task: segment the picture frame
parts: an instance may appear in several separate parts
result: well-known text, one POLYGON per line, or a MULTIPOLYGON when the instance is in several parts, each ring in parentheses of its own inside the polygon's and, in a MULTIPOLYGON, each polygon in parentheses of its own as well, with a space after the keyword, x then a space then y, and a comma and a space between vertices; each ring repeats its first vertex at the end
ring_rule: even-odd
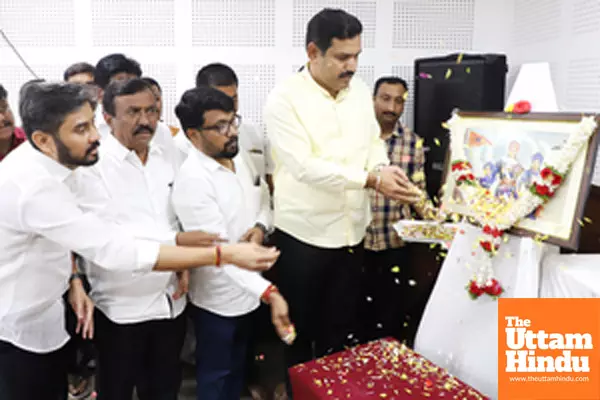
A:
POLYGON ((498 112, 472 112, 455 110, 449 127, 451 137, 444 168, 441 204, 446 212, 469 218, 474 217, 474 212, 469 207, 468 203, 460 194, 461 189, 452 179, 450 166, 455 160, 451 154, 463 154, 470 163, 478 185, 487 189, 494 196, 507 202, 517 199, 522 190, 528 190, 533 178, 544 166, 543 160, 551 153, 559 150, 572 131, 577 128, 584 117, 593 117, 596 121, 596 129, 572 166, 565 180, 552 199, 539 210, 524 218, 509 230, 511 234, 539 239, 572 250, 577 250, 582 226, 586 217, 583 215, 591 184, 598 145, 599 116, 595 114, 577 113, 539 113, 517 114, 498 112))

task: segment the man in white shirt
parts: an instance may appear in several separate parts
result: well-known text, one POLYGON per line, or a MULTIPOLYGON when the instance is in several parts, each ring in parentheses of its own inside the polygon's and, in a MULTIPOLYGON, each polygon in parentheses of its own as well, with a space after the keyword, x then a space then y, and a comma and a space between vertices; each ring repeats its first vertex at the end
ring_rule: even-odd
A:
POLYGON ((362 25, 358 19, 342 10, 324 9, 313 17, 308 24, 306 43, 309 62, 305 68, 277 86, 269 95, 265 109, 265 119, 276 165, 274 177, 275 231, 273 240, 282 250, 282 257, 277 264, 280 289, 290 304, 290 316, 295 322, 298 334, 296 342, 286 349, 287 365, 291 366, 343 348, 348 339, 355 339, 360 334, 355 318, 360 292, 359 284, 364 252, 362 243, 371 217, 367 189, 375 189, 383 195, 405 203, 418 202, 422 196, 399 167, 390 166, 383 141, 379 137, 379 127, 374 114, 370 89, 359 79, 354 77, 361 48, 362 25))
MULTIPOLYGON (((134 78, 140 78, 142 75, 142 70, 140 65, 137 61, 122 54, 117 53, 108 55, 99 60, 96 66, 94 80, 96 84, 100 89, 100 99, 102 99, 103 93, 108 84, 115 81, 126 80, 134 78)), ((175 148, 170 128, 166 123, 160 121, 157 126, 153 141, 160 144, 164 147, 171 147, 175 148)), ((103 112, 102 107, 98 107, 96 121, 99 133, 103 137, 111 133, 110 128, 103 118, 103 112)), ((157 101, 159 100, 157 95, 157 101)))
MULTIPOLYGON (((186 91, 175 111, 185 133, 193 145, 175 180, 172 197, 175 210, 185 231, 200 229, 217 234, 233 243, 240 241, 262 243, 271 222, 268 188, 245 151, 238 152, 238 129, 241 118, 236 115, 233 100, 219 90, 205 86, 186 91)), ((242 271, 229 264, 222 268, 208 268, 202 273, 192 273, 189 295, 196 335, 197 400, 238 400, 243 387, 247 347, 252 328, 252 312, 258 308, 261 300, 271 305, 272 320, 279 335, 284 338, 292 327, 288 318, 287 303, 272 284, 258 273, 242 271)))
MULTIPOLYGON (((178 154, 152 141, 159 117, 154 93, 149 83, 139 78, 129 80, 112 82, 105 90, 103 100, 104 114, 112 132, 103 139, 100 161, 92 167, 81 171, 81 177, 87 185, 78 195, 83 209, 96 212, 101 218, 123 226, 137 237, 169 244, 190 245, 213 245, 219 236, 196 232, 179 233, 177 220, 171 205, 171 189, 178 166, 178 154)), ((97 388, 101 399, 128 400, 132 398, 135 385, 139 399, 176 399, 181 381, 179 357, 185 332, 185 319, 183 313, 186 302, 182 292, 177 290, 177 278, 175 273, 148 273, 133 276, 125 271, 117 272, 92 266, 87 274, 91 285, 91 296, 99 311, 96 316, 96 341, 100 371, 97 388)), ((180 279, 181 291, 187 291, 187 271, 180 279)))
MULTIPOLYGON (((239 141, 241 149, 249 152, 250 157, 261 177, 266 180, 271 195, 273 192, 273 183, 272 176, 274 168, 270 147, 268 139, 264 133, 260 133, 256 127, 247 121, 244 122, 239 129, 239 141)), ((225 93, 233 99, 236 114, 239 109, 239 96, 238 91, 239 83, 238 78, 234 70, 227 65, 220 63, 213 63, 205 66, 199 70, 196 76, 196 87, 205 86, 211 86, 225 93)), ((188 139, 182 131, 174 137, 179 148, 186 153, 191 146, 188 139)))
MULTIPOLYGON (((268 269, 278 256, 277 251, 247 244, 242 244, 205 248, 166 246, 152 241, 135 239, 124 230, 80 209, 75 193, 80 183, 74 171, 80 166, 93 165, 98 159, 99 136, 94 125, 94 101, 81 85, 65 84, 30 84, 24 92, 20 102, 20 114, 28 141, 6 157, 0 165, 0 294, 0 399, 5 400, 35 400, 42 399, 63 400, 67 397, 64 347, 69 339, 65 326, 62 296, 67 289, 71 270, 71 251, 79 254, 104 268, 138 274, 153 270, 176 270, 214 264, 216 259, 254 270, 268 269)), ((92 314, 87 311, 85 324, 89 325, 92 314)))

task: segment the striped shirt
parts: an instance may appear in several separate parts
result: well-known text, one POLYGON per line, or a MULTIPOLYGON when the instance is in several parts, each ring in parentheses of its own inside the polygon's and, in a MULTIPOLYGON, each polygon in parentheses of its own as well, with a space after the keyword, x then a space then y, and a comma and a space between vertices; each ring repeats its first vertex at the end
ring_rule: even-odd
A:
MULTIPOLYGON (((365 244, 366 250, 378 251, 402 247, 404 243, 393 228, 393 224, 402 219, 413 219, 412 207, 387 198, 371 189, 370 191, 372 220, 367 229, 365 244)), ((424 190, 426 185, 424 169, 425 163, 425 156, 422 139, 407 128, 398 123, 397 127, 385 141, 391 165, 399 166, 405 171, 407 175, 420 189, 424 190)))

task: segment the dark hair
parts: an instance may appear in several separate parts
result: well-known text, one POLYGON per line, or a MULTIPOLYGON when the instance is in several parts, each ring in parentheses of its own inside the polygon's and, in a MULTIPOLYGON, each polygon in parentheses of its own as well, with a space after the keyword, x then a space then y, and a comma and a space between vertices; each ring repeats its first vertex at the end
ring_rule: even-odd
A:
POLYGON ((227 86, 234 85, 238 86, 238 80, 237 76, 231 67, 221 63, 213 63, 205 66, 199 70, 196 76, 196 87, 205 86, 227 86))
POLYGON ((105 89, 113 76, 119 73, 128 73, 139 77, 143 74, 139 63, 133 59, 129 58, 122 54, 112 54, 106 56, 99 60, 96 66, 95 77, 95 82, 100 88, 105 89))
POLYGON ((156 86, 161 93, 162 93, 162 89, 158 82, 154 79, 150 77, 142 77, 141 79, 147 83, 151 86, 156 86))
POLYGON ((81 63, 76 63, 68 67, 65 71, 63 77, 64 81, 68 81, 69 78, 75 75, 82 74, 91 74, 93 78, 95 75, 95 67, 88 63, 84 62, 79 62, 81 63))
POLYGON ((379 78, 376 82, 374 88, 374 94, 372 95, 376 96, 379 88, 382 84, 399 84, 403 86, 406 92, 407 90, 408 92, 408 87, 407 82, 403 79, 399 77, 393 76, 386 76, 379 78))
POLYGON ((114 116, 116 115, 114 103, 115 98, 121 96, 131 95, 148 90, 153 94, 150 84, 139 78, 135 78, 127 80, 112 82, 105 89, 102 101, 103 110, 110 115, 114 116))
POLYGON ((333 37, 340 40, 353 38, 362 33, 362 24, 356 17, 340 9, 325 8, 312 17, 307 26, 306 41, 306 46, 313 41, 323 54, 328 50, 332 43, 333 37))
POLYGON ((8 95, 8 93, 7 91, 1 83, 0 86, 0 100, 6 100, 8 95))
POLYGON ((179 103, 175 108, 175 113, 186 135, 188 129, 203 127, 204 121, 204 113, 211 110, 220 110, 226 112, 234 112, 234 103, 232 99, 222 92, 214 88, 207 86, 200 86, 196 88, 188 90, 184 93, 179 103))
POLYGON ((57 134, 66 117, 87 103, 94 109, 96 104, 90 92, 82 85, 70 83, 48 83, 30 82, 25 86, 26 90, 22 90, 21 97, 19 101, 19 111, 22 122, 22 126, 29 140, 31 141, 31 135, 36 131, 42 131, 53 135, 57 134))

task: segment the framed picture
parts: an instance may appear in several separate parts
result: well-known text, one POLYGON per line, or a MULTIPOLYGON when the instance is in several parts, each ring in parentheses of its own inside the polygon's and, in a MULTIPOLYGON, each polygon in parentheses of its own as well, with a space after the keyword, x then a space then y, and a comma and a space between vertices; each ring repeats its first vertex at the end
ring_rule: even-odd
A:
MULTIPOLYGON (((532 113, 523 115, 502 113, 467 112, 455 111, 450 126, 451 143, 446 160, 442 204, 446 211, 469 217, 475 217, 475 205, 465 195, 464 185, 458 185, 453 180, 450 167, 458 155, 470 162, 476 185, 487 190, 493 202, 510 206, 511 202, 515 201, 526 191, 530 190, 533 180, 538 177, 546 159, 555 152, 560 152, 572 132, 577 129, 583 118, 591 115, 568 113, 532 113)), ((546 242, 572 249, 577 249, 582 222, 585 217, 583 213, 591 182, 598 143, 598 123, 596 129, 572 165, 566 179, 547 203, 518 222, 509 232, 514 234, 542 238, 546 242)))

